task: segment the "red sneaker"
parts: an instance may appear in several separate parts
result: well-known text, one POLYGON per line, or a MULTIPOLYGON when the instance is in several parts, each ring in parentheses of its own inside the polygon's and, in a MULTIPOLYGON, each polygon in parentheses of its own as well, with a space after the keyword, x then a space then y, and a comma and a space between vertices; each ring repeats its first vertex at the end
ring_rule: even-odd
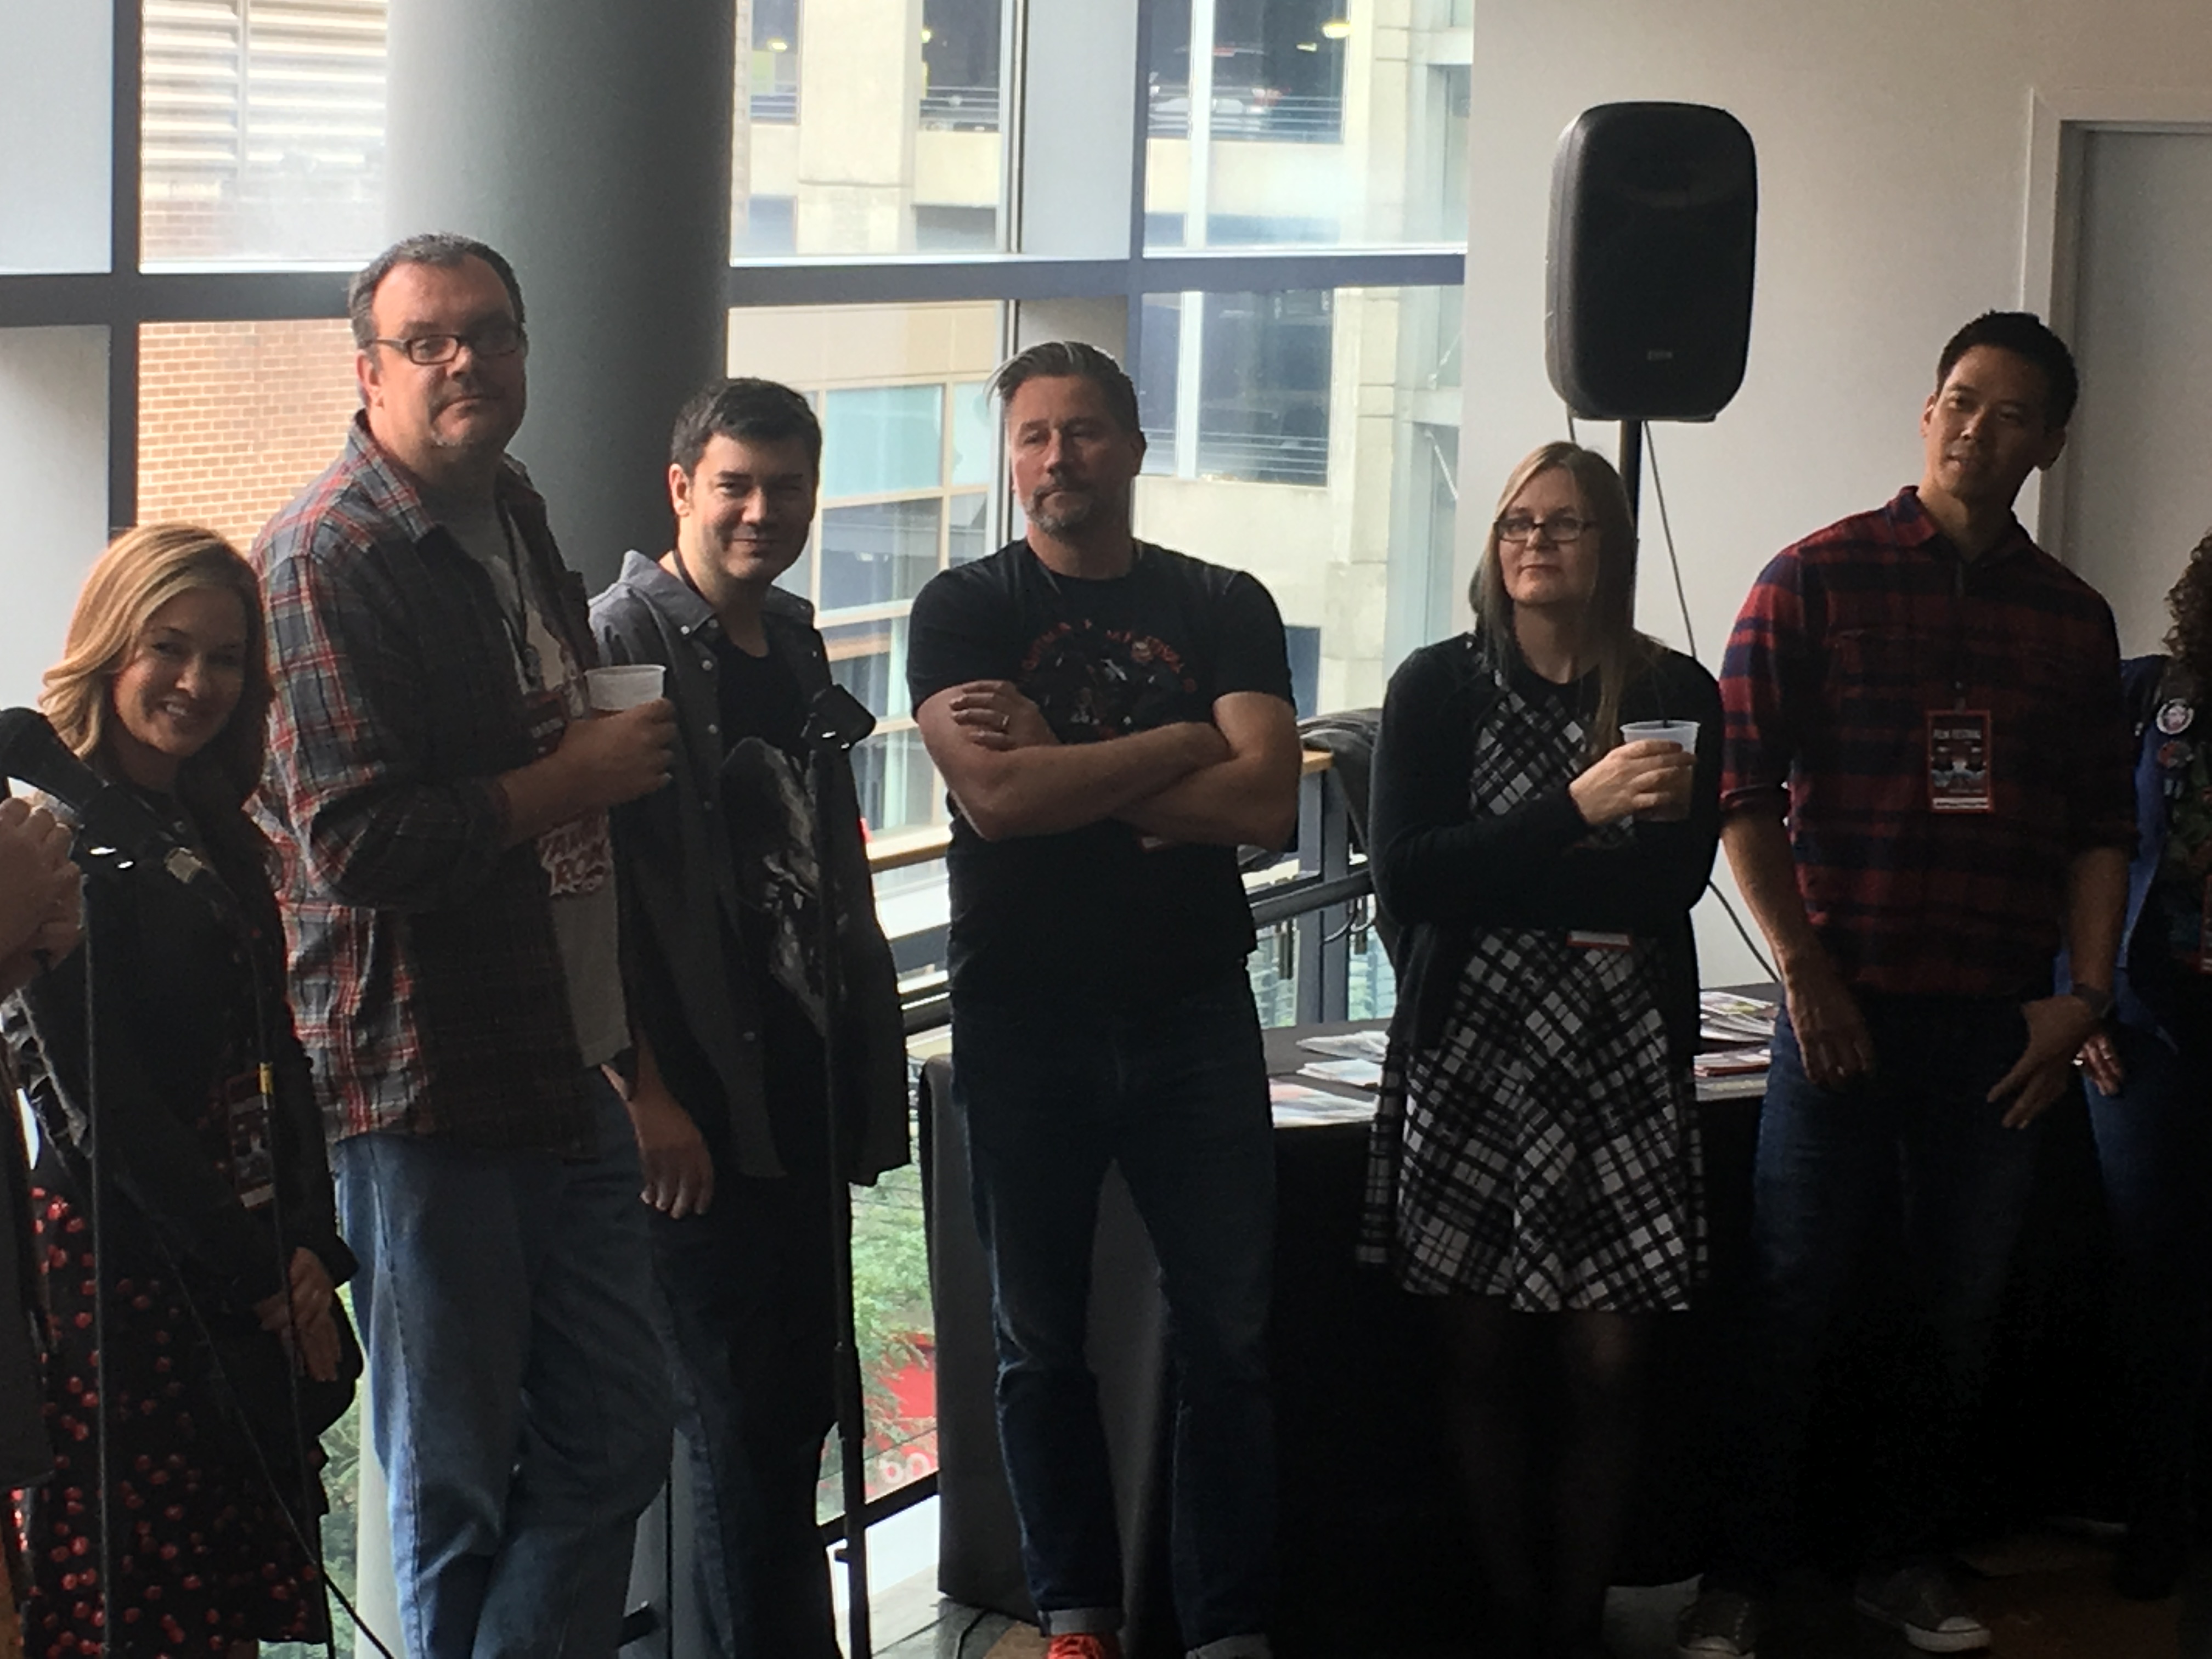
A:
POLYGON ((1109 1633, 1060 1633, 1050 1638, 1046 1659, 1121 1659, 1121 1650, 1117 1637, 1109 1633))

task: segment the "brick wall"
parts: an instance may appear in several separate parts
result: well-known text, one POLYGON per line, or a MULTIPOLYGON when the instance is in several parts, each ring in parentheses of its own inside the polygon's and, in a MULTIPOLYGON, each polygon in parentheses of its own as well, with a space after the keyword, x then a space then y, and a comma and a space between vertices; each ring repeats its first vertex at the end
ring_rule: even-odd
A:
POLYGON ((245 550, 264 521, 336 457, 357 401, 348 326, 341 319, 297 321, 145 325, 142 329, 139 429, 139 515, 142 522, 184 519, 217 529, 245 550))

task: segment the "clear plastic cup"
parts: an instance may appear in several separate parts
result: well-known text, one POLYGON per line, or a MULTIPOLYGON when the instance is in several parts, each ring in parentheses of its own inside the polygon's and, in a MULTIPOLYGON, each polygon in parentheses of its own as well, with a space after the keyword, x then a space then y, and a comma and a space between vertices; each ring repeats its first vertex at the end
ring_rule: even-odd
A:
MULTIPOLYGON (((1670 743, 1695 755, 1700 726, 1698 721, 1662 720, 1626 722, 1620 726, 1622 742, 1657 741, 1670 743)), ((1680 821, 1689 816, 1686 799, 1680 808, 1654 810, 1637 816, 1655 822, 1680 821)))
POLYGON ((663 694, 664 666, 655 664, 594 667, 586 671, 587 700, 592 711, 603 713, 617 712, 659 699, 663 694))

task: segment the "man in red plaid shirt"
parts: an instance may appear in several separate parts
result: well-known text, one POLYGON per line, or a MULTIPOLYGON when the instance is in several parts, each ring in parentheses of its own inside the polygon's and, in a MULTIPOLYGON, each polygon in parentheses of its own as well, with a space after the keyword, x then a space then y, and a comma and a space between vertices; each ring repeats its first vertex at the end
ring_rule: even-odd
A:
POLYGON ((280 856, 295 1006, 331 1135, 343 1231, 362 1264, 353 1294, 369 1358, 376 1449, 387 1477, 405 1650, 416 1659, 615 1651, 635 1520, 662 1482, 670 1444, 669 1382, 647 1310, 651 1282, 638 1152, 623 1106, 601 1069, 629 1048, 606 811, 665 782, 675 727, 666 701, 589 719, 584 674, 598 660, 580 581, 562 563, 540 499, 504 449, 524 418, 526 340, 520 290, 505 259, 481 242, 433 234, 389 248, 355 279, 349 299, 363 404, 342 455, 258 539, 276 694, 261 813, 280 856))
POLYGON ((2121 703, 2116 630, 2104 599, 2032 542, 2011 509, 2028 475, 2058 458, 2079 385, 2068 349, 2032 315, 1989 313, 1946 345, 1922 418, 1923 476, 1886 505, 1819 532, 1780 554, 1759 576, 1737 620, 1720 677, 1727 719, 1723 846, 1773 953, 1785 999, 1759 1129, 1753 1215, 1759 1283, 1749 1359, 1751 1397, 1720 1563, 1682 1622, 1678 1650, 1688 1659, 1746 1659, 1756 1648, 1759 1604, 1790 1556, 1804 1433, 1820 1351, 1868 1233, 1884 1217, 1902 1213, 1911 1285, 1932 1334, 1930 1398, 1882 1496, 1887 1511, 1857 1586, 1856 1606, 1927 1651, 1967 1651, 1990 1643, 1942 1563, 1960 1507, 1958 1460, 2033 1172, 2035 1120, 2071 1085, 2071 1059, 2107 1012, 2133 834, 2130 735, 2121 703), (2051 963, 2062 943, 2071 949, 2072 988, 2051 995, 2051 963))

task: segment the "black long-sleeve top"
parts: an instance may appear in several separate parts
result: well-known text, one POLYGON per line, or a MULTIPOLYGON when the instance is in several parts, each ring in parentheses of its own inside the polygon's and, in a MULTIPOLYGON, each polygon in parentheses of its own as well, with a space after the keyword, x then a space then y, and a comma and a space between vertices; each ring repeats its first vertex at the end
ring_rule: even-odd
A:
MULTIPOLYGON (((238 901, 236 922, 226 927, 200 897, 148 867, 117 872, 87 858, 85 917, 94 1000, 90 1036, 97 1045, 97 1121, 106 1132, 104 1171, 126 1204, 110 1224, 121 1228, 129 1255, 159 1244, 191 1279, 240 1314, 284 1287, 292 1249, 307 1247, 342 1283, 356 1264, 337 1234, 332 1184, 307 1061, 283 994, 282 933, 264 875, 248 855, 242 821, 202 847, 238 901), (252 1211, 243 1204, 200 1128, 213 1090, 265 1057, 275 1073, 270 1128, 276 1201, 252 1211)), ((41 1127, 40 1179, 82 1194, 88 1188, 86 949, 79 950, 26 988, 10 1032, 41 1127)))
MULTIPOLYGON (((1417 650, 1395 672, 1387 696, 1373 761, 1369 841, 1373 881, 1382 904, 1407 927, 1409 947, 1398 988, 1399 1032, 1419 1048, 1437 1041, 1474 932, 1486 929, 1578 929, 1652 937, 1659 942, 1665 986, 1664 1015, 1675 1057, 1685 1063, 1696 1044, 1698 980, 1688 912, 1706 886, 1717 845, 1722 707, 1715 679, 1692 659, 1667 649, 1624 690, 1620 720, 1694 719, 1701 728, 1691 812, 1683 822, 1638 821, 1627 845, 1602 850, 1582 845, 1590 833, 1563 779, 1503 813, 1476 810, 1469 789, 1475 733, 1499 690, 1495 672, 1472 634, 1417 650)), ((1529 696, 1571 696, 1594 709, 1598 684, 1595 673, 1568 687, 1553 687, 1519 665, 1510 671, 1529 696)))

